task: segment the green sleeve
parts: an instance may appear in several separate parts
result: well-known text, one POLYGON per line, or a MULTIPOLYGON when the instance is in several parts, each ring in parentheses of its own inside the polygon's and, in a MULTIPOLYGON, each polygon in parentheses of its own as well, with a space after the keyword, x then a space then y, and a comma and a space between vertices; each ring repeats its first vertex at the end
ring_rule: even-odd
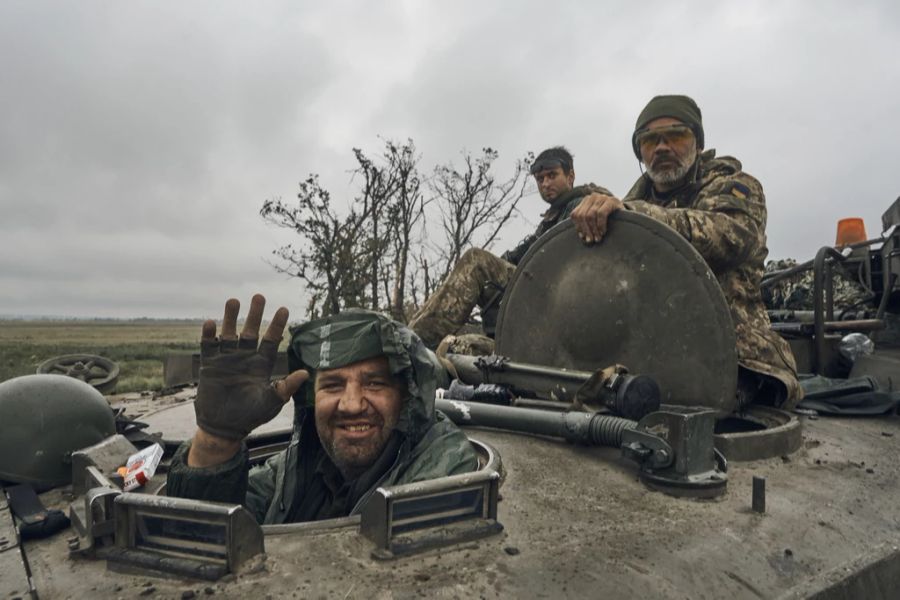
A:
POLYGON ((266 515, 275 495, 277 475, 283 468, 285 457, 285 452, 280 452, 267 460, 264 464, 254 467, 250 470, 245 505, 256 517, 258 522, 263 523, 266 515))
POLYGON ((244 504, 248 478, 248 452, 246 446, 242 444, 241 450, 227 462, 213 467, 205 468, 189 467, 186 460, 192 442, 186 441, 177 450, 171 462, 167 478, 166 492, 168 496, 236 504, 244 504))
POLYGON ((167 480, 167 495, 177 497, 244 505, 254 516, 259 523, 263 522, 269 506, 274 495, 276 476, 284 461, 284 453, 280 453, 270 458, 263 464, 250 469, 248 452, 245 444, 233 458, 223 464, 208 468, 195 468, 187 465, 187 457, 190 447, 190 440, 181 445, 172 459, 167 480))

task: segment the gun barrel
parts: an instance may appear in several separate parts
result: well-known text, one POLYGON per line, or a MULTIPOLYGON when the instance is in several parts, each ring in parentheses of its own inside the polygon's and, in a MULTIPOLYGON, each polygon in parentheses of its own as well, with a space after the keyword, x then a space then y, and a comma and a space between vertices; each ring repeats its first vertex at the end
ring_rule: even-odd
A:
POLYGON ((634 429, 637 425, 637 421, 606 415, 575 411, 563 413, 534 409, 520 408, 443 399, 436 399, 436 408, 445 414, 457 425, 489 427, 522 433, 527 433, 562 438, 574 443, 614 447, 619 448, 622 444, 622 435, 625 430, 634 429))
POLYGON ((491 383, 504 385, 520 392, 527 392, 541 398, 554 398, 559 400, 570 401, 579 387, 590 378, 591 372, 555 368, 499 359, 493 362, 485 362, 485 358, 458 354, 448 354, 446 357, 456 369, 460 380, 468 384, 475 385, 483 383, 491 383))

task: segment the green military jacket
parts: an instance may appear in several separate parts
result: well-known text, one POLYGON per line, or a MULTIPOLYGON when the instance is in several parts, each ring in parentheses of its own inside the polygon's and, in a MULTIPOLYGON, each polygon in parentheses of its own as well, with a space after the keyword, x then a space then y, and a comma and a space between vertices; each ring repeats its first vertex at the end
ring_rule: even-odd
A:
POLYGON ((733 157, 716 158, 714 149, 701 153, 695 175, 688 184, 665 195, 656 193, 649 178, 645 175, 638 180, 623 199, 626 208, 646 215, 670 226, 690 242, 706 261, 715 275, 729 305, 736 332, 739 363, 746 369, 774 377, 785 385, 787 392, 786 407, 793 407, 802 397, 794 358, 787 343, 772 330, 760 293, 760 284, 768 251, 766 245, 766 231, 767 211, 762 186, 754 177, 742 171, 742 164, 733 157))
POLYGON ((225 464, 206 469, 189 467, 187 463, 188 441, 179 448, 171 464, 167 486, 167 495, 205 500, 244 504, 262 524, 270 524, 338 517, 357 513, 371 493, 379 486, 409 483, 472 471, 477 468, 477 457, 466 435, 434 407, 435 391, 446 375, 436 358, 408 328, 385 318, 381 321, 382 346, 394 374, 406 380, 408 392, 395 432, 382 455, 370 469, 354 482, 344 482, 322 447, 315 428, 314 409, 306 403, 305 389, 295 395, 295 422, 290 447, 250 470, 246 448, 225 464))

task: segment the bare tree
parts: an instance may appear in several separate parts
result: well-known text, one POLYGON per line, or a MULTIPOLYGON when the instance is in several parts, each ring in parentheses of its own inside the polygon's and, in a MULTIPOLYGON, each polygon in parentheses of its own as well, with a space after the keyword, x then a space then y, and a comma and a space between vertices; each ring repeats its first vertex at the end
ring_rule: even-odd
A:
POLYGON ((423 218, 424 200, 421 191, 421 177, 418 170, 419 157, 412 140, 408 139, 403 145, 386 139, 384 149, 377 161, 370 159, 359 149, 353 149, 359 166, 353 173, 363 176, 363 191, 361 202, 364 213, 368 215, 369 239, 369 266, 371 273, 369 280, 373 308, 386 309, 395 319, 405 320, 406 292, 410 284, 408 280, 408 269, 416 228, 423 218), (378 289, 383 286, 383 296, 378 289))
MULTIPOLYGON (((385 167, 376 164, 366 156, 360 148, 353 148, 354 155, 359 165, 352 173, 363 176, 362 196, 356 201, 362 204, 362 212, 367 218, 369 232, 362 251, 367 255, 368 277, 368 284, 370 291, 370 305, 377 308, 380 304, 379 299, 379 284, 381 276, 383 256, 388 246, 388 239, 381 226, 385 220, 384 207, 391 193, 390 187, 391 183, 387 180, 390 176, 385 167)), ((362 244, 363 240, 357 241, 362 244)))
MULTIPOLYGON (((490 248, 501 230, 514 215, 528 185, 529 167, 534 158, 531 153, 516 161, 512 176, 504 181, 498 181, 491 169, 499 155, 497 151, 490 148, 484 148, 481 155, 476 157, 464 152, 462 169, 458 169, 451 163, 437 166, 429 186, 437 204, 444 238, 441 245, 434 249, 438 258, 438 281, 444 279, 466 249, 476 246, 486 249, 490 248)), ((426 272, 426 281, 430 274, 426 272)))
POLYGON ((413 288, 415 277, 411 277, 409 271, 410 259, 413 249, 413 244, 419 241, 413 237, 415 231, 424 218, 425 203, 421 189, 422 182, 417 167, 420 158, 416 153, 414 142, 410 138, 404 146, 386 142, 386 156, 388 164, 392 166, 391 173, 392 180, 391 193, 387 214, 392 227, 391 231, 393 284, 390 307, 392 318, 406 322, 407 298, 407 288, 413 288))
POLYGON ((259 213, 266 222, 295 231, 304 241, 299 250, 290 244, 272 251, 282 262, 271 264, 277 271, 298 277, 306 283, 311 297, 306 313, 311 317, 338 313, 342 307, 366 305, 365 293, 367 258, 366 244, 359 244, 360 235, 363 231, 368 215, 352 210, 344 219, 336 215, 331 206, 330 194, 320 186, 317 175, 310 175, 300 186, 297 206, 291 206, 279 200, 266 200, 259 213))
POLYGON ((266 222, 295 231, 304 240, 298 247, 290 244, 272 251, 279 260, 271 265, 277 270, 304 280, 311 297, 307 312, 310 317, 337 313, 345 307, 357 306, 389 311, 396 319, 405 320, 406 292, 411 283, 408 271, 412 249, 418 241, 414 234, 423 217, 424 200, 421 191, 421 179, 417 165, 420 158, 411 139, 403 144, 386 141, 384 152, 373 161, 360 149, 352 150, 359 166, 352 172, 361 178, 360 194, 349 202, 349 214, 343 218, 334 210, 329 193, 321 187, 316 174, 301 182, 297 205, 289 205, 279 200, 267 200, 259 212, 266 222))
POLYGON ((490 169, 499 154, 487 147, 478 158, 464 153, 464 168, 458 171, 450 164, 436 168, 432 182, 426 184, 418 168, 420 157, 411 138, 404 143, 385 141, 382 153, 372 159, 359 148, 352 149, 358 165, 352 175, 360 179, 359 194, 347 202, 348 214, 342 218, 332 205, 330 196, 314 174, 301 183, 296 206, 277 200, 267 200, 259 213, 269 224, 294 230, 303 240, 297 247, 289 244, 273 251, 278 260, 272 267, 303 280, 311 297, 306 313, 311 317, 337 313, 344 308, 357 306, 386 311, 403 322, 445 276, 464 250, 476 244, 486 249, 495 241, 500 230, 512 217, 524 192, 531 155, 517 161, 512 178, 498 183, 490 169), (436 244, 425 243, 422 238, 433 233, 426 228, 426 210, 431 206, 446 240, 436 244), (427 198, 423 190, 428 189, 433 196, 427 198))

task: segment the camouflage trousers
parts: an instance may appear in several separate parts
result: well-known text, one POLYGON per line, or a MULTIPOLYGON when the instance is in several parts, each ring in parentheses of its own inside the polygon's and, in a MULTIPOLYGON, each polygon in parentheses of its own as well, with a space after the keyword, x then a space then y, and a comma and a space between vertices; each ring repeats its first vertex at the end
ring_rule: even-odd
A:
POLYGON ((435 348, 445 336, 455 334, 468 320, 475 306, 485 307, 489 304, 498 300, 515 269, 514 265, 484 250, 473 248, 465 252, 441 286, 429 297, 423 306, 409 323, 409 327, 431 348, 435 348))

